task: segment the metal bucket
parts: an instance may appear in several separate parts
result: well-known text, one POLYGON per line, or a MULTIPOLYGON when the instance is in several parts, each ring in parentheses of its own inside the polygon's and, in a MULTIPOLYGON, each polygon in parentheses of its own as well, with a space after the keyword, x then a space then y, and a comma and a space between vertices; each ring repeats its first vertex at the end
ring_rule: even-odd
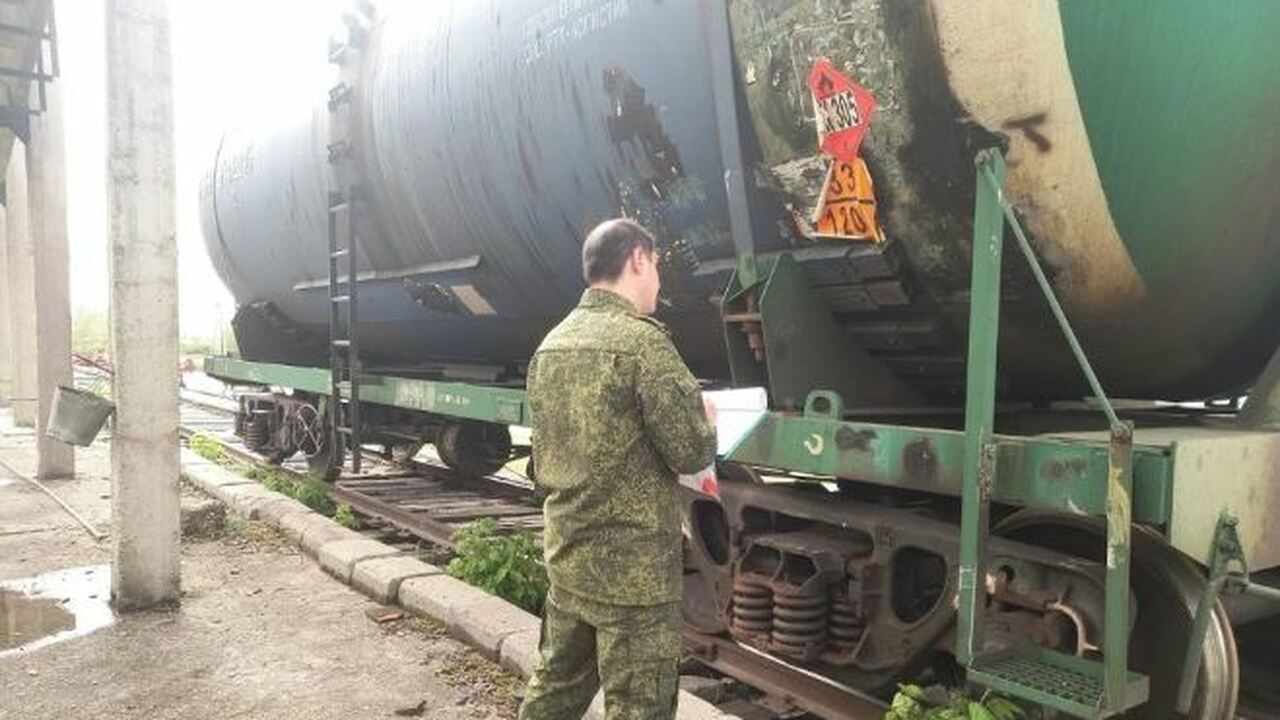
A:
POLYGON ((55 392, 45 435, 60 441, 74 445, 87 446, 91 444, 115 408, 113 403, 94 393, 60 385, 55 392))

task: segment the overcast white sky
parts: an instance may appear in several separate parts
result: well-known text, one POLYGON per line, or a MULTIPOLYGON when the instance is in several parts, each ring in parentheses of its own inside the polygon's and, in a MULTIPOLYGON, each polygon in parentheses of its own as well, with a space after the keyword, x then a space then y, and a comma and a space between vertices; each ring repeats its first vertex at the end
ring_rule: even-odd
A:
MULTIPOLYGON (((341 0, 172 0, 178 231, 180 259, 180 312, 184 337, 212 337, 219 322, 229 321, 235 307, 208 262, 200 232, 197 189, 224 128, 236 119, 270 115, 280 107, 317 102, 311 91, 332 72, 326 61, 327 40, 345 2, 341 0)), ((68 217, 72 262, 71 275, 73 308, 107 310, 105 144, 106 140, 104 0, 56 0, 68 161, 68 217)))

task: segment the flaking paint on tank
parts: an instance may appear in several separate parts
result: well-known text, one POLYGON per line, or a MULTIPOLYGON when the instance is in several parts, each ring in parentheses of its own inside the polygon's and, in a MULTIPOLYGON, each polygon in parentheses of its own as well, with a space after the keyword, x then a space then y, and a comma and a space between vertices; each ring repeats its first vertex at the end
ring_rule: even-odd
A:
MULTIPOLYGON (((700 111, 699 98, 711 93, 697 5, 613 0, 524 0, 447 6, 398 4, 373 28, 354 110, 360 117, 358 153, 370 191, 359 260, 363 272, 389 272, 480 256, 473 270, 423 278, 412 287, 419 300, 460 282, 472 287, 497 314, 491 318, 446 313, 450 303, 415 302, 402 281, 361 283, 362 347, 370 359, 463 361, 512 366, 524 361, 540 337, 576 300, 581 288, 580 240, 594 223, 623 212, 655 229, 668 262, 663 274, 671 309, 664 314, 687 358, 707 377, 724 376, 713 295, 720 289, 713 280, 692 276, 699 261, 730 255, 718 156, 714 142, 714 119, 700 111), (667 36, 673 47, 656 56, 653 47, 629 41, 637 35, 667 36)), ((318 101, 315 113, 269 136, 271 158, 244 175, 228 173, 221 159, 204 201, 209 251, 241 304, 269 302, 310 333, 324 335, 328 302, 322 287, 298 292, 294 286, 325 277, 323 193, 307 183, 324 180, 322 161, 309 179, 305 166, 322 158, 326 110, 318 101), (305 184, 295 196, 287 186, 301 176, 305 184)))

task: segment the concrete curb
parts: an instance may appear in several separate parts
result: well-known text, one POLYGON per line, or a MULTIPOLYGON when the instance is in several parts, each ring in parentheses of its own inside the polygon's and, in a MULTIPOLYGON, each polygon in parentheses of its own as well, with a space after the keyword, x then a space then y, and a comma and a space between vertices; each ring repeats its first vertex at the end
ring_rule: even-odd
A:
MULTIPOLYGON (((233 512, 278 530, 318 562, 326 572, 383 605, 398 604, 409 612, 433 618, 444 624, 449 633, 508 670, 527 680, 538 659, 540 618, 444 573, 441 569, 406 556, 399 550, 356 533, 288 498, 182 448, 182 479, 227 505, 233 512)), ((722 713, 711 704, 683 690, 679 694, 677 720, 731 720, 737 716, 722 713)), ((585 717, 594 720, 604 717, 602 697, 599 693, 585 717)))

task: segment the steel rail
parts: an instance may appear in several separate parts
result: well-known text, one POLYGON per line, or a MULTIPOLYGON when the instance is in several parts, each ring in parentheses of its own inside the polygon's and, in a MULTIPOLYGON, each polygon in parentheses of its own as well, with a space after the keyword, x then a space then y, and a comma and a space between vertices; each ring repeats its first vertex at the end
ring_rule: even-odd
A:
POLYGON ((413 513, 394 504, 373 498, 358 491, 343 487, 339 484, 334 484, 329 491, 330 496, 337 502, 344 503, 359 512, 391 524, 419 538, 445 547, 450 550, 457 550, 453 538, 456 529, 447 523, 413 513))
POLYGON ((788 704, 830 720, 881 720, 885 715, 887 705, 875 698, 821 676, 787 664, 773 657, 740 645, 724 637, 708 635, 686 627, 683 632, 685 648, 700 662, 788 704))

